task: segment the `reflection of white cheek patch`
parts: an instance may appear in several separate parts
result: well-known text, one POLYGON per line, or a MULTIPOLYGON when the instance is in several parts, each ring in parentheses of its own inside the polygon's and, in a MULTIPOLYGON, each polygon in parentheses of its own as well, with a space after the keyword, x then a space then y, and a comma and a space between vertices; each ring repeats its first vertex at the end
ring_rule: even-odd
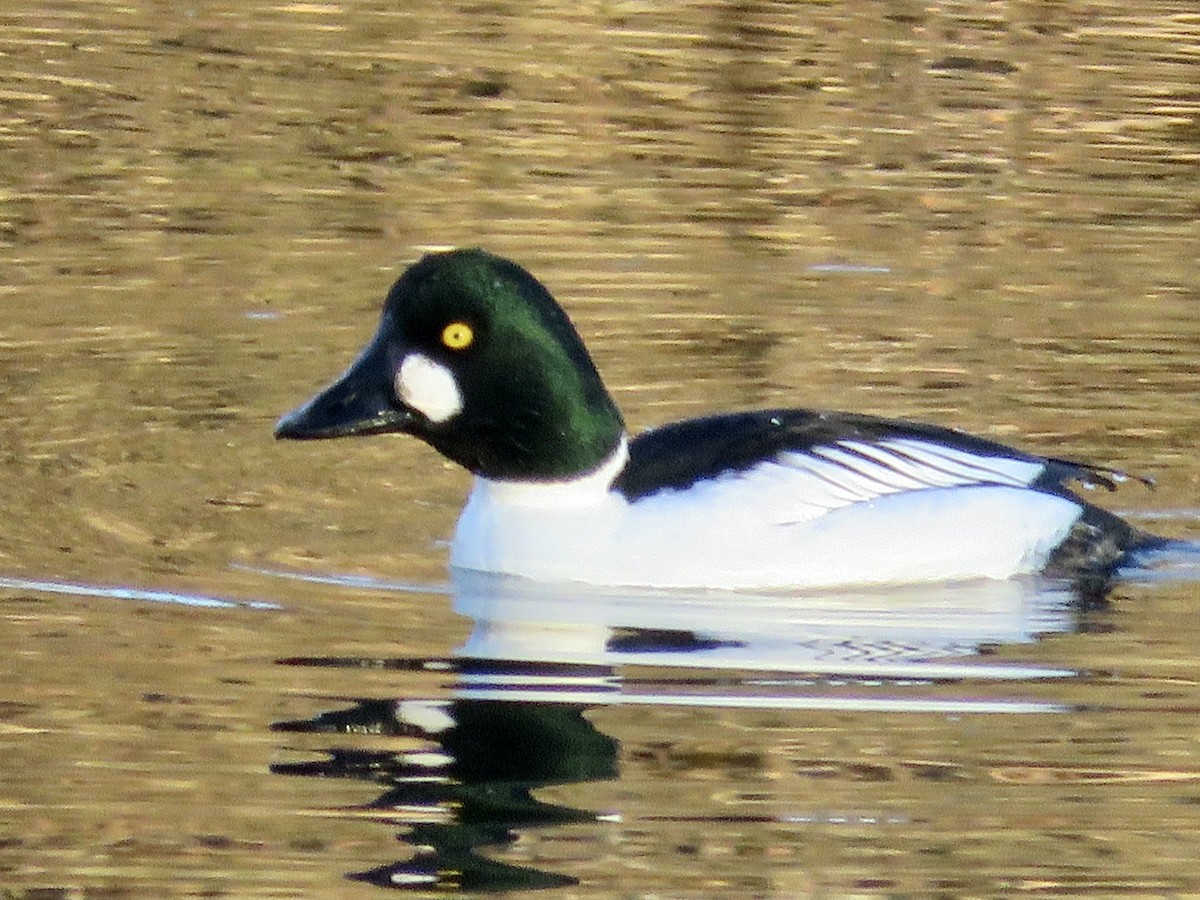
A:
POLYGON ((423 414, 432 422, 441 423, 462 411, 462 399, 455 377, 449 369, 419 353, 411 353, 403 359, 395 378, 396 393, 405 404, 423 414))

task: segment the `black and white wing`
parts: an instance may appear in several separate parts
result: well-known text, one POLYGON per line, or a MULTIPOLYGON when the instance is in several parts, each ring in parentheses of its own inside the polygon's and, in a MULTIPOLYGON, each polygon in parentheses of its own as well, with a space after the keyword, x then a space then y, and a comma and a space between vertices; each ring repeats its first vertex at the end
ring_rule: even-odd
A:
POLYGON ((666 491, 681 491, 714 483, 750 478, 764 487, 788 491, 813 514, 901 492, 975 485, 1026 487, 1046 493, 1070 494, 1070 483, 1111 489, 1127 476, 1114 470, 1024 453, 1002 444, 947 428, 859 415, 788 409, 747 412, 684 421, 645 432, 630 443, 630 462, 613 486, 632 502, 666 491))

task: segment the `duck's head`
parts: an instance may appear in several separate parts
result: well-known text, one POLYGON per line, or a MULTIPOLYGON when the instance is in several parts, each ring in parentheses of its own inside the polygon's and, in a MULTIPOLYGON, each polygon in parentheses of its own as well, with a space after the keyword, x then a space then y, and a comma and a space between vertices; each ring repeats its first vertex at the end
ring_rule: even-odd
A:
POLYGON ((389 292, 377 332, 352 365, 335 383, 277 422, 276 438, 310 439, 397 432, 414 435, 474 473, 499 480, 558 480, 592 470, 615 450, 624 432, 623 422, 574 327, 545 287, 519 265, 475 248, 428 255, 405 271, 389 292))

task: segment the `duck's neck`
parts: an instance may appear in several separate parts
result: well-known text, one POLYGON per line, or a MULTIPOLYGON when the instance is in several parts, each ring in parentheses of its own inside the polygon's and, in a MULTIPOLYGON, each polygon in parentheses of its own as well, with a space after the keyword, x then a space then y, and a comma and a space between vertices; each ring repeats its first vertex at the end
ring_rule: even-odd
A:
POLYGON ((566 509, 591 505, 601 501, 611 493, 611 486, 628 461, 629 455, 627 438, 622 434, 615 448, 594 468, 581 474, 557 479, 530 480, 502 479, 476 475, 471 497, 485 498, 491 503, 529 507, 566 509))

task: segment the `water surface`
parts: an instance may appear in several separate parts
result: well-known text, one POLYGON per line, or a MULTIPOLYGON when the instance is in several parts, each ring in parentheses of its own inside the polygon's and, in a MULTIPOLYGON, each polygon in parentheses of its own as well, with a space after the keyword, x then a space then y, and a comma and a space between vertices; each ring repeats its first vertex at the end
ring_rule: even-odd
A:
POLYGON ((371 897, 388 886, 549 889, 564 897, 1175 896, 1200 889, 1196 581, 1148 574, 1120 586, 1107 606, 1082 608, 1055 594, 913 596, 796 608, 744 605, 732 636, 711 604, 599 603, 555 596, 492 609, 445 582, 445 545, 468 479, 405 438, 276 446, 271 423, 342 369, 370 333, 389 282, 426 248, 475 243, 522 261, 568 306, 633 428, 722 408, 802 404, 917 418, 1153 476, 1159 487, 1096 498, 1161 533, 1197 539, 1198 158, 1200 22, 1190 1, 841 7, 815 3, 355 4, 25 5, 5 14, 0 32, 0 248, 5 264, 0 325, 0 607, 3 653, 0 885, 14 897, 371 897), (583 632, 543 619, 558 608, 595 613, 583 632))

